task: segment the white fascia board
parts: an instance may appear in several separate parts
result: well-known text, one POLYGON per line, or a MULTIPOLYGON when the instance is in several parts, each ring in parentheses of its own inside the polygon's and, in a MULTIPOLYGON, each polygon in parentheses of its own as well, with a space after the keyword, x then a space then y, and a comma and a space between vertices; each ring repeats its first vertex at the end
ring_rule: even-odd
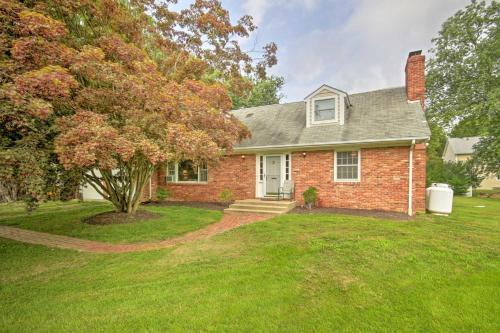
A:
POLYGON ((264 146, 233 148, 233 154, 236 154, 245 152, 268 151, 288 149, 301 150, 323 150, 343 146, 350 146, 355 145, 359 146, 364 145, 374 147, 380 144, 380 146, 386 146, 389 144, 411 144, 412 140, 419 141, 425 141, 429 140, 429 137, 405 137, 407 138, 384 139, 362 140, 317 143, 313 144, 294 144, 286 145, 264 146))

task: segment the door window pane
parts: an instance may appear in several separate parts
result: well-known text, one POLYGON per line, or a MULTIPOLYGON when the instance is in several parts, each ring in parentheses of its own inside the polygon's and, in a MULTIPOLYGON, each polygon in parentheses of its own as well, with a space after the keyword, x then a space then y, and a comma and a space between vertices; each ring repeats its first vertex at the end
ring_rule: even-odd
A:
POLYGON ((285 156, 285 180, 289 180, 290 178, 290 156, 291 155, 287 154, 285 156))
POLYGON ((264 159, 263 161, 264 157, 262 156, 260 156, 259 159, 259 180, 262 181, 264 176, 264 159))

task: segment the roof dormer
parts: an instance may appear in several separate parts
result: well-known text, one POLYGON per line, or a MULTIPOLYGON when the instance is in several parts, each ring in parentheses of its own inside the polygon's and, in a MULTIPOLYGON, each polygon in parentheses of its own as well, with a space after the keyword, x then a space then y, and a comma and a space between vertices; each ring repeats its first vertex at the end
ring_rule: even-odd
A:
POLYGON ((347 93, 329 86, 327 85, 323 85, 305 97, 307 118, 307 122, 306 127, 334 124, 344 125, 344 121, 346 104, 346 99, 348 102, 348 97, 347 93))

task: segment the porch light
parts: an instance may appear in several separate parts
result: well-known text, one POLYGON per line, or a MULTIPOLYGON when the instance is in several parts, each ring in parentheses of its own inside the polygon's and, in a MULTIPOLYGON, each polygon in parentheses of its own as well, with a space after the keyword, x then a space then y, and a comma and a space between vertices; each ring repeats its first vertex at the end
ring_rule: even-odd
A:
POLYGON ((303 152, 302 155, 305 159, 306 156, 306 152, 303 152))
POLYGON ((245 155, 242 155, 241 158, 244 159, 245 159, 245 155))

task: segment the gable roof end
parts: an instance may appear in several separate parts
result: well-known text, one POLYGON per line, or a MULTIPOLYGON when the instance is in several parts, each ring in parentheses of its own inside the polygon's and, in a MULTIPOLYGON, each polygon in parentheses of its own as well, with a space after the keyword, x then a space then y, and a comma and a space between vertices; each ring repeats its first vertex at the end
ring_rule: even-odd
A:
POLYGON ((351 104, 349 99, 349 95, 348 93, 344 91, 330 86, 326 84, 322 84, 321 86, 309 94, 305 97, 304 96, 304 100, 306 100, 310 98, 321 91, 321 90, 326 89, 334 93, 341 95, 345 95, 347 99, 348 103, 347 105, 350 106, 351 104))
POLYGON ((457 155, 466 154, 473 154, 474 150, 474 145, 478 143, 480 141, 480 137, 479 136, 477 137, 454 138, 448 138, 447 143, 455 154, 457 155))

